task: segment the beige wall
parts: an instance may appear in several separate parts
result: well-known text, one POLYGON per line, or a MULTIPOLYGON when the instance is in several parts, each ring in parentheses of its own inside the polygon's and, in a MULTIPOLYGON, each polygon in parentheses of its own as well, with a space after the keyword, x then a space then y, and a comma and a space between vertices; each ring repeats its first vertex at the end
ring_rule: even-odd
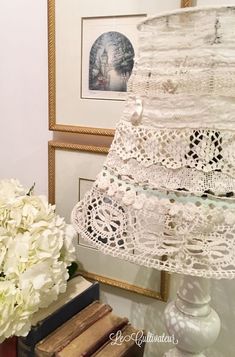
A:
POLYGON ((2 0, 0 14, 0 126, 0 178, 9 177, 19 178, 24 185, 31 185, 35 181, 37 191, 47 193, 47 142, 49 137, 47 119, 47 23, 46 10, 47 0, 32 1, 28 0, 2 0))

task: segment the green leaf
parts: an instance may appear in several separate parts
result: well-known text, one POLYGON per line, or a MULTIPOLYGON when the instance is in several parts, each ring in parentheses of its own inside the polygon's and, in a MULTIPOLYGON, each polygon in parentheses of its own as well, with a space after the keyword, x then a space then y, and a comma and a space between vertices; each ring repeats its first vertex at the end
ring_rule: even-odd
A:
POLYGON ((26 195, 29 196, 31 196, 34 190, 35 186, 35 181, 33 184, 26 195))

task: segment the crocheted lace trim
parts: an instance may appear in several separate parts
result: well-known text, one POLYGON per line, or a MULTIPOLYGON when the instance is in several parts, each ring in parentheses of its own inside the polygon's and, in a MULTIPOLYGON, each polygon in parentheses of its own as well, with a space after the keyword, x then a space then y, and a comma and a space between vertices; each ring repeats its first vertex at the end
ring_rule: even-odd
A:
POLYGON ((235 97, 234 81, 235 69, 235 62, 230 63, 230 68, 227 67, 226 59, 223 55, 223 51, 214 58, 209 53, 201 57, 191 52, 186 58, 181 54, 171 53, 171 61, 160 55, 155 57, 151 62, 151 66, 147 63, 141 63, 139 70, 134 72, 134 76, 131 78, 128 89, 138 95, 145 96, 151 98, 156 98, 165 94, 190 94, 200 96, 206 95, 208 99, 208 94, 216 96, 235 97), (216 76, 213 76, 214 72, 214 68, 216 68, 216 76), (224 57, 224 63, 220 62, 224 57))
POLYGON ((192 128, 196 129, 200 128, 208 129, 235 130, 235 103, 234 98, 219 96, 214 96, 216 97, 206 95, 202 96, 194 96, 187 93, 183 95, 176 94, 170 96, 166 94, 164 95, 155 97, 154 95, 148 94, 148 90, 142 87, 147 86, 147 80, 142 79, 142 82, 135 85, 139 86, 137 93, 130 93, 125 105, 122 117, 123 120, 130 121, 130 115, 135 111, 136 98, 142 98, 143 102, 143 114, 141 124, 145 126, 150 126, 153 128, 192 128))
POLYGON ((215 204, 215 200, 211 199, 204 200, 199 197, 180 194, 175 195, 163 193, 160 198, 159 193, 149 195, 145 191, 138 192, 130 187, 125 187, 119 182, 113 189, 100 183, 99 187, 94 186, 84 199, 75 206, 72 212, 72 221, 78 232, 105 253, 147 266, 163 270, 206 277, 221 278, 235 278, 235 205, 229 200, 221 200, 215 204))
POLYGON ((124 160, 128 160, 133 158, 140 162, 146 167, 159 163, 168 168, 175 169, 186 167, 194 168, 203 172, 220 171, 225 174, 235 178, 235 133, 227 131, 210 130, 200 129, 195 130, 186 128, 182 129, 154 129, 142 126, 134 126, 129 123, 124 121, 120 121, 117 128, 111 150, 116 153, 124 160))
MULTIPOLYGON (((215 195, 220 196, 224 196, 231 192, 235 192, 235 178, 232 178, 220 172, 214 171, 209 172, 197 171, 199 170, 185 167, 177 169, 170 169, 163 166, 159 163, 148 167, 143 167, 143 165, 134 159, 131 159, 127 161, 122 160, 115 152, 111 152, 106 159, 105 166, 107 170, 114 173, 114 175, 121 175, 126 180, 144 186, 149 186, 150 188, 175 190, 182 189, 199 194, 199 195, 209 191, 215 195)), ((99 176, 106 175, 106 170, 103 170, 99 176)))
MULTIPOLYGON (((229 48, 234 48, 233 34, 235 6, 228 6, 226 7, 203 9, 196 9, 194 12, 190 11, 188 15, 181 11, 181 12, 153 18, 149 20, 147 19, 143 25, 139 25, 141 39, 140 44, 143 53, 146 54, 147 49, 157 54, 162 51, 170 50, 174 49, 180 52, 180 51, 184 50, 188 52, 196 48, 198 54, 201 55, 201 50, 202 48, 204 53, 214 45, 218 48, 223 48, 226 54, 229 48)), ((149 52, 147 55, 149 59, 149 52)))

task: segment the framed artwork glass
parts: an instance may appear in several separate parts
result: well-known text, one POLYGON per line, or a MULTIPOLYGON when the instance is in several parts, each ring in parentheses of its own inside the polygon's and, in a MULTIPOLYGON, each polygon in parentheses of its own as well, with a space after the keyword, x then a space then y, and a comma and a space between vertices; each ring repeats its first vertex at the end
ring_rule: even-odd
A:
MULTIPOLYGON (((71 212, 74 206, 84 195, 91 187, 97 175, 101 170, 108 151, 108 147, 102 147, 63 143, 51 141, 49 144, 49 199, 50 203, 55 204, 57 213, 64 217, 69 223, 71 212)), ((147 296, 164 301, 167 301, 169 286, 169 275, 165 272, 161 272, 155 269, 151 269, 116 258, 104 254, 95 248, 88 242, 78 237, 79 241, 79 271, 84 277, 102 282, 102 283, 110 285, 147 296)))
POLYGON ((101 17, 94 17, 82 18, 82 34, 81 39, 82 47, 81 52, 82 56, 81 67, 81 98, 88 99, 119 100, 126 100, 127 84, 132 72, 134 62, 135 54, 137 50, 137 35, 136 26, 146 16, 144 15, 101 17))
POLYGON ((95 0, 48 0, 49 88, 49 126, 50 130, 112 136, 117 122, 120 118, 124 107, 124 102, 128 80, 130 76, 134 60, 138 53, 136 24, 142 21, 146 15, 155 14, 159 12, 175 10, 185 3, 180 0, 167 0, 162 2, 151 0, 142 1, 122 0, 95 0))

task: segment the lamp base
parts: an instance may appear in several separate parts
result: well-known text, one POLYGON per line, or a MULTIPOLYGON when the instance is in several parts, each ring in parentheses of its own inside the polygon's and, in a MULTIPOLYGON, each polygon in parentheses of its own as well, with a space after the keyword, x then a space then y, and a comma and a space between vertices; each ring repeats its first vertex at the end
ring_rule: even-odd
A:
POLYGON ((194 354, 180 351, 176 348, 174 348, 170 350, 163 355, 163 357, 206 357, 206 355, 202 353, 197 354, 199 353, 194 354))
POLYGON ((210 307, 209 281, 208 279, 189 276, 184 276, 182 283, 178 291, 176 300, 168 304, 165 310, 165 319, 166 325, 169 335, 174 336, 174 340, 177 341, 177 346, 173 349, 167 352, 164 356, 167 357, 205 357, 203 352, 215 342, 220 332, 220 320, 218 314, 210 307))

